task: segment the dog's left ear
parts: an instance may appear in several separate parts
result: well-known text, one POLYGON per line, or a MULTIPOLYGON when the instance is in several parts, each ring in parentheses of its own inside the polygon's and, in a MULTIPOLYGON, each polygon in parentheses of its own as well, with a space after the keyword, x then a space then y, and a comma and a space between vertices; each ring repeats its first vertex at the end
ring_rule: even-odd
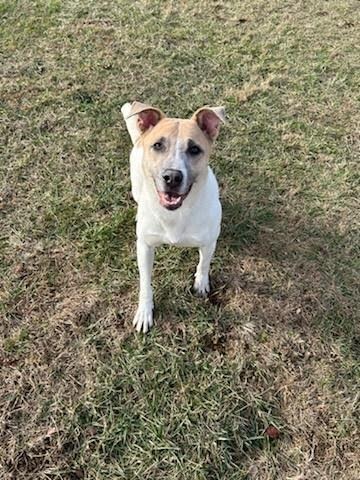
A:
POLYGON ((209 137, 211 141, 215 140, 219 133, 221 123, 225 123, 225 107, 210 107, 206 106, 197 110, 192 117, 197 123, 201 130, 209 137))

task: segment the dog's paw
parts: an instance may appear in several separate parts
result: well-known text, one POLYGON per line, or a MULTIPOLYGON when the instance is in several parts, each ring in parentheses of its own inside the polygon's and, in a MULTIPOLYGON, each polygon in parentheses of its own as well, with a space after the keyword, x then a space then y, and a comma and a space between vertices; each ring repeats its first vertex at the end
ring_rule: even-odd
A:
POLYGON ((199 275, 195 275, 195 280, 193 288, 196 295, 203 296, 207 296, 210 291, 210 287, 209 278, 208 276, 199 275))
POLYGON ((143 305, 139 305, 133 321, 133 325, 136 329, 139 332, 143 331, 143 333, 147 333, 150 328, 152 327, 153 323, 153 304, 145 304, 143 305))

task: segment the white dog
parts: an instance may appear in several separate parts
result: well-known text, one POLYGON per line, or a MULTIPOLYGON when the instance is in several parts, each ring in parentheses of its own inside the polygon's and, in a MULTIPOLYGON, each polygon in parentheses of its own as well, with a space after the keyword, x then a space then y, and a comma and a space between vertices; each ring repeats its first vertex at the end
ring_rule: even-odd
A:
POLYGON ((190 119, 167 118, 159 109, 137 102, 124 104, 121 110, 134 146, 130 156, 132 195, 138 205, 137 220, 137 256, 140 279, 139 305, 133 323, 137 330, 146 333, 153 324, 153 294, 151 284, 151 278, 154 256, 154 248, 161 244, 166 244, 199 248, 200 259, 196 270, 194 288, 199 295, 206 295, 209 291, 209 267, 220 231, 221 215, 221 207, 217 182, 208 162, 213 143, 219 132, 220 123, 224 121, 224 110, 221 106, 216 108, 204 107, 196 111, 190 119))

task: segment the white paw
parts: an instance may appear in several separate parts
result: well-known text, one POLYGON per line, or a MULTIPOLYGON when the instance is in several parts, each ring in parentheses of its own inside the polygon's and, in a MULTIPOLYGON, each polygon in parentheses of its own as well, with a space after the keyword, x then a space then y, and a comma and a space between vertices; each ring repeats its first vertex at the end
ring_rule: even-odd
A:
POLYGON ((204 275, 200 275, 196 274, 195 276, 194 289, 195 293, 201 296, 207 296, 207 295, 210 291, 209 277, 204 275))
POLYGON ((142 305, 140 304, 138 308, 133 321, 133 325, 136 329, 139 332, 143 331, 144 334, 150 329, 153 324, 153 307, 152 303, 147 303, 142 305))

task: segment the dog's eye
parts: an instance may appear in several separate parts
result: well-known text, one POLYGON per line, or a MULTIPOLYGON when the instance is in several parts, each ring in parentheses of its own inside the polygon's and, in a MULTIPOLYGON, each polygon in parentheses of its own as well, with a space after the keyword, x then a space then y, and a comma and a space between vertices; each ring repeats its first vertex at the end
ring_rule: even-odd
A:
POLYGON ((160 141, 157 142, 153 144, 153 149, 157 151, 158 151, 162 150, 164 145, 162 145, 164 144, 160 141))
POLYGON ((188 149, 188 153, 193 156, 199 155, 202 151, 200 147, 196 145, 190 145, 188 149))

